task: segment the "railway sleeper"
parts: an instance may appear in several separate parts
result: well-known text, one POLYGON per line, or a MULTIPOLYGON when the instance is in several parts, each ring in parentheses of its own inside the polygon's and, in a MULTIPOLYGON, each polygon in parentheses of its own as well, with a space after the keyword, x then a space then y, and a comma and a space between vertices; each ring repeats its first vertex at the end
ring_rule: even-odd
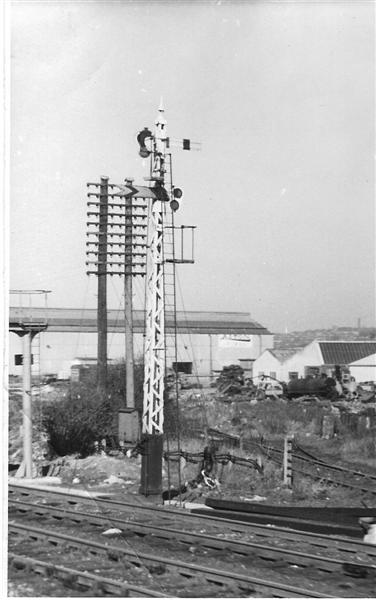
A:
POLYGON ((376 578, 375 570, 367 567, 366 565, 354 565, 354 563, 343 563, 343 571, 344 575, 350 576, 356 578, 360 578, 364 579, 367 578, 371 578, 375 580, 376 578))
POLYGON ((41 561, 26 557, 10 554, 9 559, 10 568, 19 570, 23 568, 28 570, 24 572, 34 572, 35 574, 57 579, 67 587, 84 591, 92 590, 95 596, 107 595, 112 596, 128 597, 132 590, 132 597, 137 596, 142 596, 169 597, 168 595, 152 591, 145 588, 123 582, 102 577, 91 573, 78 571, 62 566, 57 566, 50 563, 41 561))

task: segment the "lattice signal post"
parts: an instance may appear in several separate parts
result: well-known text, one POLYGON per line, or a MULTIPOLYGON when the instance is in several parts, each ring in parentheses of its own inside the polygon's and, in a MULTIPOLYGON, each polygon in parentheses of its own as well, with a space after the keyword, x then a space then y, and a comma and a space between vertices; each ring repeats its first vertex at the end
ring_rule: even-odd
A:
MULTIPOLYGON (((179 206, 178 200, 182 195, 182 191, 172 185, 171 154, 167 153, 168 138, 166 134, 166 123, 163 107, 161 103, 155 123, 154 134, 146 127, 137 137, 140 148, 139 153, 142 158, 150 157, 150 175, 147 179, 154 197, 151 201, 149 216, 149 233, 147 281, 146 327, 144 389, 142 432, 143 450, 142 457, 140 493, 147 496, 160 494, 162 490, 162 471, 165 379, 166 371, 165 301, 165 268, 167 263, 193 262, 193 259, 177 258, 175 254, 174 237, 175 229, 173 215, 179 206), (172 249, 168 257, 164 236, 168 227, 172 238, 172 249)), ((176 334, 176 310, 174 289, 174 303, 175 323, 174 330, 176 334)))
POLYGON ((124 277, 125 313, 126 397, 126 409, 133 411, 135 406, 134 395, 133 332, 132 299, 132 277, 146 275, 147 202, 143 196, 139 196, 131 185, 131 180, 125 180, 130 188, 122 184, 110 184, 107 177, 102 177, 100 183, 87 183, 88 191, 87 252, 87 274, 95 274, 98 278, 98 369, 97 382, 98 390, 105 395, 107 387, 107 275, 124 277))
MULTIPOLYGON (((182 191, 172 185, 171 154, 166 150, 172 145, 179 145, 167 137, 164 109, 160 106, 153 134, 147 127, 136 136, 140 147, 140 155, 143 159, 150 157, 150 177, 146 178, 149 183, 148 187, 133 185, 132 180, 125 180, 125 184, 108 184, 108 178, 102 178, 100 183, 89 183, 88 220, 87 273, 98 275, 98 367, 105 382, 104 368, 107 360, 104 352, 107 326, 106 322, 105 289, 107 275, 125 275, 126 297, 130 302, 129 278, 138 275, 147 275, 144 387, 142 427, 142 439, 143 445, 140 492, 147 496, 160 494, 162 487, 162 474, 164 399, 166 362, 165 315, 165 269, 167 264, 173 265, 173 279, 176 263, 193 263, 194 226, 175 227, 173 214, 178 208, 182 191), (184 231, 191 231, 191 257, 184 256, 184 231), (179 230, 181 256, 175 255, 175 230, 179 230), (164 235, 168 231, 170 235, 172 248, 167 252, 164 235), (133 212, 136 207, 143 211, 142 216, 133 212), (115 262, 112 256, 119 256, 124 258, 115 262), (137 223, 137 216, 143 221, 137 223), (148 217, 145 223, 146 209, 148 217), (145 258, 147 265, 145 272, 145 258)), ((180 145, 184 150, 199 149, 198 145, 184 139, 180 145)), ((131 322, 131 307, 126 299, 127 323, 131 322)), ((174 288, 174 332, 176 337, 176 309, 174 288)))

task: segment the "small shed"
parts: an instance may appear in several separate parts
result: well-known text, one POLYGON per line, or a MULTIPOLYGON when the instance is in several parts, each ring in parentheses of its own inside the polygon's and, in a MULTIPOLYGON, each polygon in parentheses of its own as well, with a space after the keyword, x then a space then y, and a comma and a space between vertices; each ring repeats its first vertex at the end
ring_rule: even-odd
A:
POLYGON ((286 381, 284 363, 297 352, 298 348, 290 349, 276 349, 267 349, 254 361, 253 370, 253 376, 255 380, 263 376, 267 376, 280 381, 286 381))
POLYGON ((324 372, 331 376, 340 370, 350 372, 358 382, 375 380, 376 360, 375 361, 376 341, 325 341, 315 340, 303 348, 281 350, 275 349, 267 349, 255 360, 253 370, 255 376, 267 375, 286 382, 293 378, 304 377, 310 374, 315 375, 324 372))
MULTIPOLYGON (((334 374, 339 370, 348 372, 351 364, 368 356, 376 352, 376 341, 327 341, 315 340, 286 360, 283 366, 283 374, 286 382, 294 376, 300 377, 304 377, 309 373, 313 374, 321 372, 326 372, 329 376, 334 374)), ((356 380, 360 381, 357 375, 356 380)))

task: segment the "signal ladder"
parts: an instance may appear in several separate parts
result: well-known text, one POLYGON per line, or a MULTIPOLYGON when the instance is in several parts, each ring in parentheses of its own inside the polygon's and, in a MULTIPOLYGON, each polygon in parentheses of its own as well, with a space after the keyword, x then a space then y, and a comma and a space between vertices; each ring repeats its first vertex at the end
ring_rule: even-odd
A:
POLYGON ((38 429, 40 429, 42 417, 41 405, 40 401, 41 397, 41 338, 42 332, 38 332, 32 339, 31 346, 31 386, 32 402, 38 401, 38 409, 35 414, 38 425, 38 429))
MULTIPOLYGON (((174 210, 168 209, 165 202, 163 216, 163 251, 164 273, 164 296, 165 318, 165 358, 166 372, 169 376, 169 384, 172 385, 172 390, 178 398, 178 355, 176 289, 176 265, 181 264, 194 263, 194 232, 195 226, 175 226, 174 219, 174 210)), ((169 195, 170 199, 174 198, 174 189, 172 181, 171 158, 171 154, 167 154, 165 164, 165 186, 169 195)))
MULTIPOLYGON (((177 364, 176 307, 176 267, 175 244, 174 215, 173 211, 165 204, 163 215, 163 250, 164 272, 164 298, 165 320, 165 357, 166 373, 168 380, 168 385, 172 385, 172 393, 177 392, 178 381, 177 364)), ((167 154, 165 164, 165 186, 171 199, 173 187, 172 181, 171 154, 167 154)))

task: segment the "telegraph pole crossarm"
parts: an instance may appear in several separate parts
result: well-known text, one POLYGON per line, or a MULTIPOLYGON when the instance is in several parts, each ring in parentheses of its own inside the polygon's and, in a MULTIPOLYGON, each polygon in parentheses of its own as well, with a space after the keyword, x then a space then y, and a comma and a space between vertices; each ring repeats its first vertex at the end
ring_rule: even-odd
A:
MULTIPOLYGON (((146 253, 147 205, 143 196, 150 196, 150 190, 144 186, 140 188, 132 186, 131 180, 126 180, 125 184, 110 183, 108 177, 102 177, 100 183, 88 182, 87 219, 86 265, 88 275, 95 274, 98 278, 98 388, 101 394, 106 394, 107 372, 107 299, 106 284, 108 275, 124 277, 124 285, 125 301, 124 305, 125 323, 126 391, 123 411, 135 412, 133 373, 132 279, 136 276, 146 276, 146 253)), ((132 427, 126 427, 126 436, 131 431, 129 442, 134 443, 139 439, 138 417, 132 414, 132 427)), ((119 416, 119 436, 124 439, 120 434, 120 413, 119 416)))

